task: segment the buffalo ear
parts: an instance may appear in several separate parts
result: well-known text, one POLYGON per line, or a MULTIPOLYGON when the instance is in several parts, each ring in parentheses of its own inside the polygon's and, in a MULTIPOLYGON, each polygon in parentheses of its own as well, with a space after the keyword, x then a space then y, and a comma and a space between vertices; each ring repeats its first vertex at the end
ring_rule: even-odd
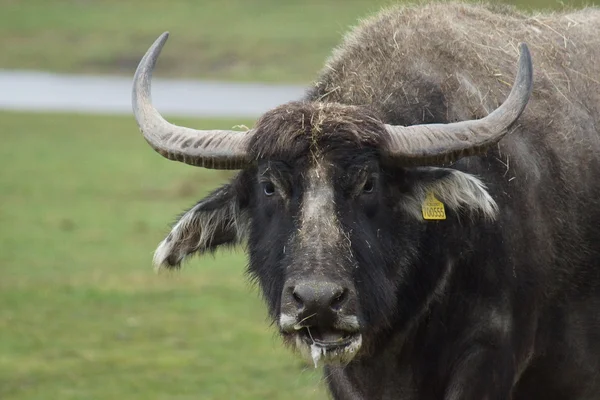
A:
POLYGON ((160 243, 155 252, 153 263, 158 268, 164 267, 171 268, 179 267, 184 258, 195 253, 201 254, 210 251, 214 251, 217 247, 225 245, 234 245, 242 242, 246 239, 249 222, 249 218, 245 210, 245 206, 238 196, 234 184, 226 184, 213 192, 199 202, 189 210, 181 215, 179 219, 165 239, 160 243))
POLYGON ((489 220, 494 220, 498 212, 498 207, 495 201, 488 192, 486 186, 478 177, 455 169, 431 167, 420 167, 407 171, 410 183, 409 193, 405 194, 401 206, 411 215, 419 220, 423 220, 422 211, 422 206, 427 194, 431 193, 447 207, 455 212, 463 211, 472 216, 478 214, 489 220))

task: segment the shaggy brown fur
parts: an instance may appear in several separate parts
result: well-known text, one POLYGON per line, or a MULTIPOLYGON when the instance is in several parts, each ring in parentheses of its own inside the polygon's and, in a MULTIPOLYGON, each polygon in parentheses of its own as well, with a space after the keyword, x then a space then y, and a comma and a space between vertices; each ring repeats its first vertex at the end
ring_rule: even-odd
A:
MULTIPOLYGON (((597 110, 590 109, 589 104, 600 104, 600 11, 590 8, 578 11, 551 14, 525 15, 510 7, 453 3, 433 3, 428 5, 392 7, 364 21, 346 36, 343 43, 335 50, 308 97, 315 100, 370 106, 384 115, 384 122, 404 125, 465 120, 483 117, 499 105, 507 96, 516 71, 519 42, 527 42, 534 61, 534 94, 525 112, 529 121, 534 118, 549 129, 569 131, 573 125, 579 125, 582 115, 598 123, 597 110)), ((569 138, 555 138, 563 142, 569 138)))
POLYGON ((264 114, 258 121, 256 125, 256 133, 250 143, 250 151, 253 159, 276 159, 295 160, 308 154, 326 153, 328 148, 341 146, 380 148, 387 134, 379 117, 370 108, 333 103, 293 102, 278 107, 264 114))

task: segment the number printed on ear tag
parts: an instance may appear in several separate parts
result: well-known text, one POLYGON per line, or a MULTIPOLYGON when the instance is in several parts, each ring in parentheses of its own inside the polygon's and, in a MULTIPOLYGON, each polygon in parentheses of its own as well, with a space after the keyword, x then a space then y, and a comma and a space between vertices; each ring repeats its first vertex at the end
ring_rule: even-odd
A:
POLYGON ((425 220, 446 220, 445 208, 443 203, 436 198, 432 192, 428 192, 422 206, 422 215, 425 220))

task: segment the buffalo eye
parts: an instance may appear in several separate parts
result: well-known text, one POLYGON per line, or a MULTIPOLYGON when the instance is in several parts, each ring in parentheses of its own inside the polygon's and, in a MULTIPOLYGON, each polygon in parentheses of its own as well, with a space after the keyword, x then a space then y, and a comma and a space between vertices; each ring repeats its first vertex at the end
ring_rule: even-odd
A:
POLYGON ((375 188, 375 178, 373 177, 371 177, 367 179, 363 186, 362 190, 364 194, 368 194, 373 193, 373 192, 375 188))
POLYGON ((273 183, 271 182, 264 182, 263 185, 263 191, 265 195, 269 197, 275 194, 275 187, 273 183))

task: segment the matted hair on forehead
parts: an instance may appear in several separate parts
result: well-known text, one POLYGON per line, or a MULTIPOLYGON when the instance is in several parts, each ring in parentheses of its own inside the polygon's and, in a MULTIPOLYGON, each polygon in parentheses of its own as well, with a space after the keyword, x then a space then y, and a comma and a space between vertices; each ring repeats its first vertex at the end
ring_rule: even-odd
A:
POLYGON ((275 157, 287 159, 292 159, 310 152, 327 152, 335 148, 360 148, 364 147, 373 148, 380 148, 388 135, 383 124, 375 112, 366 107, 345 105, 337 103, 307 102, 291 102, 272 109, 266 113, 257 121, 255 129, 256 133, 249 144, 249 149, 254 159, 275 157))

